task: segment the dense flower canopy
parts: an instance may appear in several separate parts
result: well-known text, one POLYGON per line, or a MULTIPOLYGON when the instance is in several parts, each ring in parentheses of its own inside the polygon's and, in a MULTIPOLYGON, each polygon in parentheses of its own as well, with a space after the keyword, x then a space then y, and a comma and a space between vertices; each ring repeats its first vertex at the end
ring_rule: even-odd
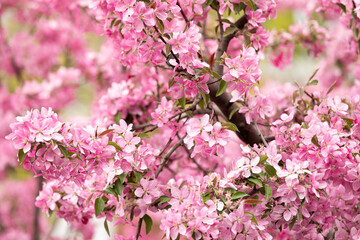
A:
POLYGON ((225 239, 360 239, 360 10, 360 1, 340 0, 289 1, 277 0, 55 0, 5 0, 0 3, 0 77, 0 148, 2 152, 0 164, 1 187, 0 238, 41 239, 51 235, 49 223, 33 211, 32 194, 37 194, 35 204, 43 213, 67 220, 79 238, 88 239, 93 235, 92 218, 101 218, 111 239, 225 239), (316 61, 312 75, 300 83, 292 84, 266 80, 262 70, 265 61, 283 71, 299 54, 303 58, 316 61), (81 93, 82 86, 90 86, 94 93, 90 121, 63 120, 62 113, 81 93), (300 21, 290 23, 286 28, 271 28, 271 23, 282 11, 300 15, 300 21), (34 179, 20 182, 18 163, 38 179, 38 191, 34 179), (95 48, 89 39, 99 38, 95 48))

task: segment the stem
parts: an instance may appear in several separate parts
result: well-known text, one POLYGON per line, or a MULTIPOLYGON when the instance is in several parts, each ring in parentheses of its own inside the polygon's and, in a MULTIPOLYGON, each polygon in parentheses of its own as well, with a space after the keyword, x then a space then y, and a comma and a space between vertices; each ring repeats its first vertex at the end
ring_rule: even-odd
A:
POLYGON ((140 218, 138 222, 138 225, 136 235, 136 240, 138 240, 138 239, 140 236, 141 228, 143 220, 143 218, 140 218))

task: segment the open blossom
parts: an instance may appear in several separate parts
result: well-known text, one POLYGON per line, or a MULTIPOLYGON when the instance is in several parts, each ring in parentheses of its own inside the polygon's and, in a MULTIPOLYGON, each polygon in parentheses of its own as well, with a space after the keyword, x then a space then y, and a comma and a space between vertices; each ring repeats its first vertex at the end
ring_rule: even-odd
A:
MULTIPOLYGON (((147 26, 154 26, 156 22, 153 9, 152 8, 148 8, 146 7, 144 2, 136 2, 136 4, 132 14, 126 15, 124 17, 124 21, 128 22, 133 24, 136 32, 140 32, 145 28, 145 24, 147 26)), ((126 12, 129 13, 129 12, 130 11, 126 12)))
POLYGON ((230 83, 226 89, 233 94, 233 97, 231 101, 236 101, 256 83, 260 78, 261 71, 259 68, 259 59, 256 53, 254 48, 251 47, 246 49, 246 48, 242 50, 240 56, 233 58, 225 58, 224 64, 227 71, 223 76, 223 80, 230 83), (234 94, 232 92, 237 92, 234 94))
POLYGON ((266 19, 263 15, 263 13, 261 9, 257 9, 256 11, 250 10, 248 7, 246 13, 247 14, 248 24, 249 22, 250 29, 259 27, 262 22, 263 24, 266 20, 266 19))
POLYGON ((187 132, 190 137, 194 137, 199 134, 203 132, 206 136, 206 133, 211 131, 213 128, 213 127, 209 121, 210 120, 210 116, 208 114, 204 114, 206 115, 202 116, 200 121, 197 119, 192 119, 187 128, 187 132))
POLYGON ((56 202, 61 198, 61 195, 59 193, 55 192, 54 193, 55 183, 54 181, 53 184, 49 184, 45 185, 46 187, 41 191, 39 195, 36 199, 36 206, 42 208, 44 212, 45 211, 46 211, 48 207, 50 210, 54 210, 56 206, 56 202))
POLYGON ((255 158, 251 160, 247 159, 249 158, 243 157, 236 161, 236 164, 234 170, 240 173, 241 176, 245 178, 249 178, 251 175, 251 173, 253 173, 257 174, 261 172, 262 171, 260 167, 258 166, 257 166, 260 160, 260 158, 259 157, 255 157, 255 158))
POLYGON ((167 101, 166 97, 164 97, 161 99, 161 103, 159 105, 151 115, 154 119, 149 123, 159 126, 157 127, 161 127, 168 122, 170 117, 174 114, 173 109, 173 102, 171 101, 167 101))

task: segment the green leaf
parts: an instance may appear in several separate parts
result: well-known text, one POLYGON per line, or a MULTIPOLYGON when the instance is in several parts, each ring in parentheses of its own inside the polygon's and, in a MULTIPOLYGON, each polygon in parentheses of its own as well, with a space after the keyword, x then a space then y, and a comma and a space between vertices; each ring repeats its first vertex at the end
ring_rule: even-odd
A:
POLYGON ((95 215, 98 216, 101 214, 104 209, 105 205, 105 204, 104 200, 100 197, 96 199, 95 202, 95 215))
POLYGON ((260 155, 260 159, 259 163, 261 163, 265 162, 268 158, 268 156, 266 155, 260 155))
POLYGON ((121 181, 121 183, 124 183, 127 176, 127 174, 128 173, 124 172, 119 176, 119 178, 121 181))
POLYGON ((136 177, 136 182, 139 183, 143 176, 142 174, 136 171, 134 171, 135 179, 136 177))
POLYGON ((122 183, 120 179, 117 179, 115 182, 114 186, 114 190, 116 194, 120 196, 122 195, 123 187, 123 181, 122 183))
POLYGON ((296 90, 293 92, 292 99, 294 103, 295 103, 297 95, 298 95, 299 91, 300 90, 296 90))
POLYGON ((221 22, 225 22, 231 25, 233 25, 235 24, 228 19, 221 19, 221 22))
POLYGON ((151 230, 153 222, 152 221, 151 217, 149 215, 145 214, 143 218, 144 221, 146 226, 146 234, 148 234, 151 230))
POLYGON ((104 223, 104 227, 109 237, 111 237, 108 224, 107 220, 105 219, 104 223))
POLYGON ((145 133, 140 133, 139 137, 142 138, 149 138, 149 135, 145 133))
POLYGON ((171 88, 175 83, 175 75, 173 75, 169 78, 168 83, 168 87, 171 88))
POLYGON ((224 33, 224 37, 228 36, 228 35, 232 34, 238 30, 238 28, 236 27, 231 26, 231 27, 226 28, 226 29, 224 33))
POLYGON ((231 120, 232 116, 237 112, 239 111, 239 108, 237 107, 235 108, 231 111, 231 112, 229 116, 229 120, 231 120))
POLYGON ((269 165, 265 165, 264 167, 267 174, 271 177, 276 176, 276 170, 273 166, 269 165))
POLYGON ((219 78, 220 80, 221 76, 219 74, 214 71, 212 71, 212 76, 216 78, 219 78))
MULTIPOLYGON (((185 112, 188 117, 193 118, 193 116, 194 116, 192 111, 187 111, 185 112)), ((203 102, 203 101, 204 100, 200 101, 203 102)))
POLYGON ((232 193, 236 192, 236 190, 230 187, 225 188, 225 191, 230 191, 232 193))
MULTIPOLYGON (((207 0, 205 6, 210 6, 214 0, 207 0)), ((205 7, 204 6, 204 8, 205 8, 205 7)))
POLYGON ((236 200, 243 197, 244 197, 249 195, 245 193, 240 191, 235 191, 237 192, 232 193, 231 198, 231 200, 236 200))
POLYGON ((162 204, 167 202, 171 200, 168 196, 164 195, 162 196, 160 196, 155 202, 155 203, 162 204))
POLYGON ((172 46, 170 44, 166 43, 166 56, 170 56, 169 55, 172 49, 172 46))
POLYGON ((209 199, 210 201, 211 195, 210 197, 210 192, 202 194, 203 203, 205 204, 209 199))
POLYGON ((317 85, 318 84, 318 80, 315 79, 311 81, 306 84, 306 86, 317 85))
POLYGON ((222 127, 226 128, 227 129, 231 130, 235 132, 239 132, 239 130, 235 124, 231 122, 225 122, 227 123, 222 123, 222 127))
POLYGON ((230 82, 227 82, 223 80, 221 80, 218 91, 217 90, 216 97, 217 97, 221 95, 225 92, 227 87, 229 83, 230 82))
POLYGON ((115 17, 111 22, 109 29, 110 28, 111 29, 112 28, 114 24, 117 19, 115 17))
POLYGON ((106 190, 105 188, 105 192, 108 194, 110 194, 115 195, 116 193, 113 188, 113 185, 109 185, 107 188, 106 190))
POLYGON ((18 153, 19 163, 22 164, 23 164, 24 161, 27 155, 27 154, 24 153, 22 149, 19 149, 18 153))
POLYGON ((290 224, 289 223, 289 228, 291 231, 293 227, 297 219, 297 218, 298 217, 294 216, 290 224))
POLYGON ((242 1, 241 3, 235 4, 233 4, 234 8, 234 12, 237 14, 241 14, 239 13, 246 8, 246 6, 242 1))
POLYGON ((114 25, 116 28, 121 22, 121 20, 117 20, 114 25))
POLYGON ((256 7, 253 1, 251 0, 247 2, 248 6, 254 11, 256 10, 256 7))
POLYGON ((303 218, 302 213, 300 209, 298 209, 297 218, 298 223, 302 223, 301 222, 303 218))
POLYGON ((311 141, 315 146, 320 147, 321 147, 318 141, 317 135, 314 135, 311 140, 311 141))
POLYGON ((341 3, 336 3, 342 10, 345 14, 346 12, 346 6, 341 3))
POLYGON ((205 109, 205 105, 203 99, 198 103, 198 105, 203 111, 205 109))
POLYGON ((258 224, 258 223, 256 219, 254 214, 248 211, 244 211, 244 213, 249 214, 252 216, 252 220, 257 226, 258 224))
POLYGON ((180 105, 183 109, 185 109, 186 101, 185 96, 181 97, 183 98, 178 99, 178 101, 180 105))
POLYGON ((248 181, 257 185, 260 187, 264 186, 263 185, 261 181, 259 179, 255 178, 251 178, 247 179, 248 181))
POLYGON ((317 189, 317 191, 321 193, 325 198, 329 199, 329 198, 325 190, 323 189, 317 189))
POLYGON ((130 217, 131 222, 132 221, 134 217, 134 211, 135 207, 134 206, 131 210, 130 217))
POLYGON ((199 101, 203 103, 198 105, 201 107, 199 108, 203 109, 207 107, 207 99, 206 94, 201 91, 200 92, 202 97, 202 101, 199 101))
POLYGON ((118 111, 114 117, 114 121, 116 124, 120 124, 119 123, 121 119, 122 115, 120 111, 118 111))
POLYGON ((164 23, 158 18, 156 18, 156 22, 157 26, 161 33, 162 35, 164 32, 164 23))
POLYGON ((121 147, 116 143, 112 141, 110 141, 109 140, 108 145, 114 146, 117 150, 122 151, 121 147))
POLYGON ((58 145, 58 146, 60 150, 67 160, 68 160, 68 153, 67 149, 63 146, 62 145, 58 145))
POLYGON ((272 194, 272 188, 270 186, 266 185, 265 186, 265 198, 267 202, 270 198, 272 194))

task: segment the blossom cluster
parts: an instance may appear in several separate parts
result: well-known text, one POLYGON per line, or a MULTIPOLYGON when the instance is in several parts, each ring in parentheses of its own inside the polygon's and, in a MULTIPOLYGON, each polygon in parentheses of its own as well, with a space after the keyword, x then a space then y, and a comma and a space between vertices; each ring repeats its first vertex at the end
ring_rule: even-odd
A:
POLYGON ((227 89, 232 95, 232 101, 236 101, 256 83, 260 78, 261 71, 259 68, 259 58, 254 48, 250 47, 241 51, 240 55, 234 58, 224 58, 224 64, 227 71, 224 75, 222 79, 227 82, 229 82, 227 89))

